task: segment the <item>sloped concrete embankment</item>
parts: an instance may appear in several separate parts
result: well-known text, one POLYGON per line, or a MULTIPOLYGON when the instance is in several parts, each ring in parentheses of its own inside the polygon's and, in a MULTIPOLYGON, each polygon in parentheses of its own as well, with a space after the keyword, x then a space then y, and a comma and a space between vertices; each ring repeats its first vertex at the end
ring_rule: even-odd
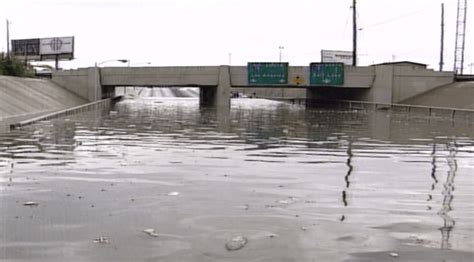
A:
POLYGON ((41 79, 24 78, 7 76, 0 76, 0 122, 11 121, 19 121, 39 115, 76 106, 87 103, 86 100, 65 89, 49 80, 41 79))
POLYGON ((442 86, 416 96, 405 100, 400 102, 400 104, 418 105, 438 107, 444 107, 466 109, 474 109, 474 81, 468 82, 458 82, 442 86))

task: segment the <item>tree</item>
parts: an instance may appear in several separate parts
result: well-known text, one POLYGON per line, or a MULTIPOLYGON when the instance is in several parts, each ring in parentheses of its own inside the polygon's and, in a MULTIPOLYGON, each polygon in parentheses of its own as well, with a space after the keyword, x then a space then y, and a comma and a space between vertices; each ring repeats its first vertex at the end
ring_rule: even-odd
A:
POLYGON ((3 53, 1 53, 0 58, 0 75, 4 75, 17 76, 23 77, 29 75, 27 66, 22 62, 15 58, 9 58, 3 53))

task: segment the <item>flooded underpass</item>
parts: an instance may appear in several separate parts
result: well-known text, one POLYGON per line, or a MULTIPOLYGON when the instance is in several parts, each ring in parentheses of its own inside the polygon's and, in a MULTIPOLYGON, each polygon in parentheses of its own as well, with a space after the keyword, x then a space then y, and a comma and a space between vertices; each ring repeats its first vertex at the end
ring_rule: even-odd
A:
POLYGON ((6 133, 0 133, 0 260, 5 261, 474 261, 474 124, 470 121, 453 121, 448 117, 428 117, 414 113, 366 110, 330 109, 306 109, 302 106, 257 99, 233 99, 230 115, 223 117, 211 109, 201 109, 197 98, 147 98, 122 100, 109 111, 95 111, 43 122, 6 133))

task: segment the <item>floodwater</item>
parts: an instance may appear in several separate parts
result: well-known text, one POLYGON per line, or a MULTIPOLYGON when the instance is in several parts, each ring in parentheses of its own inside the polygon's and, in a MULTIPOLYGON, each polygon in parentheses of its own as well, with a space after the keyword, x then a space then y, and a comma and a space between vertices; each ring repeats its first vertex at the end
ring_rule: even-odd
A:
POLYGON ((474 123, 470 121, 451 121, 449 117, 428 117, 411 113, 366 110, 322 109, 306 110, 301 106, 256 99, 235 99, 229 116, 207 109, 200 109, 196 98, 147 98, 119 102, 111 111, 86 113, 40 123, 7 133, 0 133, 0 261, 474 261, 474 123))

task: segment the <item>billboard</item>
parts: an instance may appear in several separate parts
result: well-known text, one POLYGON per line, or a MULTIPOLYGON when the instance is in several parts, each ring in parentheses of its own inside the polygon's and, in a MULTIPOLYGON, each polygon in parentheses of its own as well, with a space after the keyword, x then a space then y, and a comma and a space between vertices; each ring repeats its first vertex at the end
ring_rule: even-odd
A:
POLYGON ((39 39, 23 39, 19 40, 12 40, 12 48, 11 52, 13 56, 39 56, 40 43, 39 39))
POLYGON ((12 55, 18 58, 32 61, 61 60, 70 60, 74 58, 74 37, 55 37, 53 38, 40 38, 28 39, 12 40, 12 55))
POLYGON ((248 85, 275 85, 288 84, 288 69, 289 63, 284 63, 262 62, 249 62, 247 67, 248 75, 248 85))
POLYGON ((338 86, 344 84, 344 63, 310 63, 310 85, 329 86, 338 86))
POLYGON ((40 53, 41 55, 62 54, 73 53, 74 49, 74 38, 72 37, 58 37, 54 38, 44 38, 40 39, 40 53))
POLYGON ((321 62, 326 63, 342 63, 346 65, 352 65, 353 63, 353 53, 352 51, 348 51, 328 50, 321 50, 321 62))

